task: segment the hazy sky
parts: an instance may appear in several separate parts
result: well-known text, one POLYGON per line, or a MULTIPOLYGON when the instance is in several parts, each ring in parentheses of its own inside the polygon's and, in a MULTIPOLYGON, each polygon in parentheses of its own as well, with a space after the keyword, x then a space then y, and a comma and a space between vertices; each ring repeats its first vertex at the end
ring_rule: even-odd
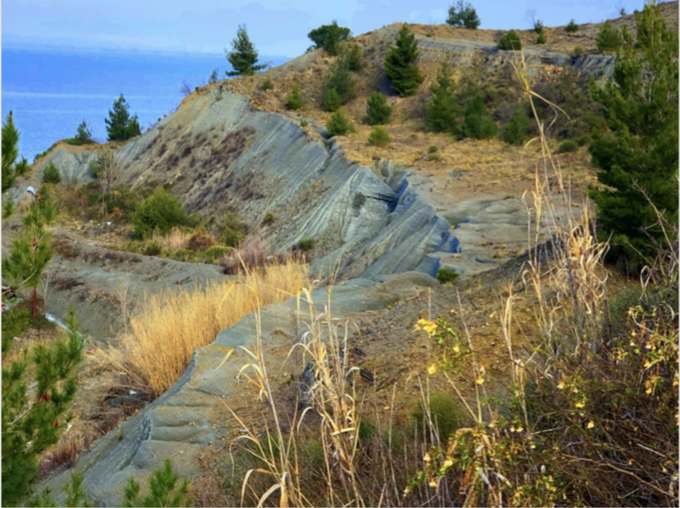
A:
MULTIPOLYGON (((301 53, 311 44, 306 35, 311 29, 335 19, 342 25, 350 27, 355 35, 399 21, 418 23, 444 23, 450 0, 139 0, 2 0, 2 44, 10 46, 66 46, 87 49, 110 48, 123 49, 204 52, 221 52, 233 37, 239 23, 245 23, 261 55, 291 57, 301 53)), ((565 24, 573 17, 579 22, 598 22, 616 15, 622 6, 630 12, 643 6, 643 0, 475 0, 474 4, 482 21, 481 28, 526 28, 530 25, 528 12, 533 11, 548 26, 565 24)))

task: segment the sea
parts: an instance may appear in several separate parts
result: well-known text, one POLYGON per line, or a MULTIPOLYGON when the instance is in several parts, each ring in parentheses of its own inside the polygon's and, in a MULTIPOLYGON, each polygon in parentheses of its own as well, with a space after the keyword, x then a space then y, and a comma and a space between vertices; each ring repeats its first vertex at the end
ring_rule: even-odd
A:
MULTIPOLYGON (((87 51, 75 49, 43 49, 2 47, 2 121, 12 110, 15 123, 20 133, 20 154, 32 162, 36 154, 49 148, 55 141, 74 136, 80 121, 86 120, 96 141, 106 141, 105 119, 114 101, 123 93, 129 105, 131 113, 137 114, 143 130, 155 124, 159 119, 175 110, 183 97, 182 89, 185 84, 192 90, 197 86, 206 84, 212 71, 217 68, 221 80, 225 77, 225 71, 231 69, 224 54, 186 53, 155 53, 108 51, 87 51)), ((261 57, 261 61, 270 61, 275 66, 284 62, 285 58, 261 57)))

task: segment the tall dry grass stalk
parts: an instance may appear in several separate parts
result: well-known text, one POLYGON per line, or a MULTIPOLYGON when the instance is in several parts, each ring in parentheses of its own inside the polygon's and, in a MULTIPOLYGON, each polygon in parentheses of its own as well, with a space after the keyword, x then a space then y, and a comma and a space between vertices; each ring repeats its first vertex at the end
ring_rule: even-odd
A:
POLYGON ((181 230, 180 228, 173 228, 167 235, 163 235, 156 233, 153 234, 152 241, 165 248, 171 250, 177 250, 187 248, 188 243, 193 233, 181 230))
POLYGON ((129 332, 125 333, 117 347, 98 350, 95 356, 113 364, 116 369, 126 372, 138 387, 147 387, 153 396, 158 396, 170 387, 183 373, 187 367, 195 349, 210 344, 220 331, 236 323, 244 316, 258 310, 261 306, 284 300, 298 293, 307 283, 307 268, 299 259, 289 258, 281 264, 268 265, 260 270, 248 272, 221 283, 208 283, 205 288, 190 292, 178 292, 151 296, 129 320, 129 332))

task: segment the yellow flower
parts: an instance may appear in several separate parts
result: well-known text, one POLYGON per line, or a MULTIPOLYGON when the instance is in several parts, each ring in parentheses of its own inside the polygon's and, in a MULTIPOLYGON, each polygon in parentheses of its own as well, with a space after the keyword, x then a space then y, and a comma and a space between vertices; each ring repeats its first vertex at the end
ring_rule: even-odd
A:
POLYGON ((482 385, 484 382, 485 380, 481 375, 477 377, 476 382, 478 385, 482 385))
POLYGON ((575 407, 578 408, 584 408, 585 406, 584 402, 583 401, 579 401, 575 403, 575 407))
POLYGON ((457 344, 453 346, 453 351, 457 354, 461 353, 460 352, 460 348, 458 344, 457 344))
POLYGON ((565 388, 565 382, 563 379, 562 382, 561 380, 557 386, 557 389, 562 390, 565 388))
POLYGON ((646 394, 648 395, 652 393, 652 389, 651 384, 646 390, 646 394))
POLYGON ((522 426, 520 426, 516 428, 517 433, 521 433, 524 430, 522 426))
POLYGON ((428 368, 428 373, 431 375, 435 374, 437 372, 437 368, 436 364, 431 364, 428 368))
POLYGON ((437 483, 436 479, 432 479, 429 483, 430 488, 431 487, 435 487, 435 488, 437 487, 437 483))
POLYGON ((423 328, 423 326, 427 325, 429 322, 430 321, 421 318, 421 319, 418 320, 414 327, 414 329, 419 330, 423 328))
POLYGON ((593 420, 590 420, 587 425, 587 428, 590 429, 594 428, 595 426, 595 424, 593 420))
POLYGON ((449 468, 453 466, 453 461, 452 459, 448 459, 444 461, 443 466, 443 467, 448 469, 449 468))
POLYGON ((644 368, 646 369, 650 367, 651 367, 651 363, 649 359, 646 359, 644 363, 644 368))
POLYGON ((424 461, 427 462, 431 462, 431 457, 428 451, 423 458, 424 461))
POLYGON ((436 323, 432 322, 431 322, 426 325, 423 326, 423 330, 430 335, 434 334, 436 332, 437 328, 437 327, 436 323))

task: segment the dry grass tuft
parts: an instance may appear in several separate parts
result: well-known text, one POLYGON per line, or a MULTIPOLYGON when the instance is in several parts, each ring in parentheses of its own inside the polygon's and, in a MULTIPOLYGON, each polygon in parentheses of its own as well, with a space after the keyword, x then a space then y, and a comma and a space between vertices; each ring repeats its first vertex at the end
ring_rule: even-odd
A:
POLYGON ((120 345, 113 348, 98 350, 96 356, 115 368, 126 372, 140 388, 144 386, 154 397, 162 394, 183 374, 195 349, 208 345, 220 331, 236 323, 244 316, 257 310, 264 305, 284 300, 297 294, 307 282, 307 268, 299 259, 290 258, 281 264, 272 264, 221 283, 208 284, 205 288, 192 292, 181 292, 151 297, 130 320, 129 331, 122 337, 120 345))

